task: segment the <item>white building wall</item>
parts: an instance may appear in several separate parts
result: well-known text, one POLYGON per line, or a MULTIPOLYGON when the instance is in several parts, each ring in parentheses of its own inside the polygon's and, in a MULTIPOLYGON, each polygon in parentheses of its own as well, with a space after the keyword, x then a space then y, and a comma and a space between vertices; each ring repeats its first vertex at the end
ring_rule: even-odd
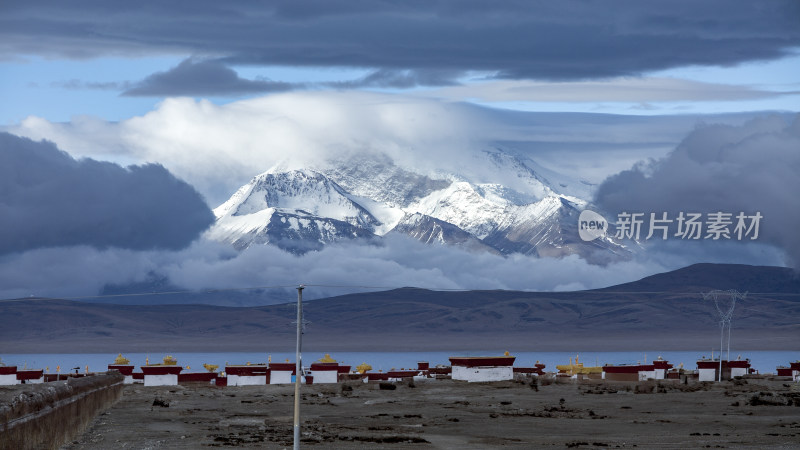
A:
POLYGON ((16 374, 7 374, 3 375, 0 375, 0 385, 13 385, 20 384, 19 380, 17 380, 16 374))
MULTIPOLYGON (((292 384, 292 371, 278 371, 272 370, 270 378, 270 384, 292 384)), ((229 382, 230 385, 230 379, 229 382)))
POLYGON ((747 368, 743 368, 733 367, 735 368, 731 368, 731 377, 742 376, 747 375, 747 368))
POLYGON ((698 369, 699 381, 716 381, 716 370, 714 369, 698 369))
POLYGON ((332 370, 317 370, 319 371, 307 372, 307 375, 313 376, 313 383, 316 384, 338 383, 338 371, 332 370))
POLYGON ((655 379, 656 377, 656 373, 657 371, 653 370, 655 371, 639 371, 638 373, 640 382, 641 381, 645 381, 648 379, 655 379))
POLYGON ((481 382, 496 381, 513 380, 513 366, 485 367, 473 367, 453 366, 451 376, 453 380, 461 380, 471 382, 481 382))
POLYGON ((162 375, 144 375, 144 386, 170 386, 178 384, 178 374, 166 374, 162 375))
POLYGON ((134 382, 133 376, 131 375, 126 375, 128 376, 124 376, 124 379, 123 384, 133 384, 134 382))
POLYGON ((800 381, 800 370, 793 370, 792 372, 792 376, 794 381, 800 381))
POLYGON ((35 379, 31 379, 25 380, 25 384, 42 384, 44 381, 43 377, 41 378, 35 379))
POLYGON ((666 369, 656 369, 654 372, 655 375, 653 379, 662 380, 666 378, 666 369))
POLYGON ((227 386, 242 386, 263 385, 267 385, 267 379, 266 375, 249 376, 231 375, 227 375, 227 386))

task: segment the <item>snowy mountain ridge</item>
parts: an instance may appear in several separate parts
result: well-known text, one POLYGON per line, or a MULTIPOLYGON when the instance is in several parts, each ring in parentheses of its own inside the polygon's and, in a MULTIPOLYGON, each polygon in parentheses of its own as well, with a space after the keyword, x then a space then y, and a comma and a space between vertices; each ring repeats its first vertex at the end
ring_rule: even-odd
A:
POLYGON ((576 182, 564 183, 562 175, 557 187, 531 168, 532 163, 498 148, 472 155, 469 164, 456 170, 438 170, 432 173, 399 166, 385 155, 372 155, 340 161, 330 161, 320 167, 289 170, 275 167, 255 177, 214 210, 218 222, 207 232, 207 238, 230 243, 239 249, 260 244, 271 244, 298 253, 316 249, 335 241, 377 237, 392 233, 400 233, 429 244, 458 245, 478 251, 487 251, 505 254, 518 253, 558 256, 576 253, 585 256, 602 248, 617 253, 619 246, 611 241, 584 243, 577 238, 577 216, 587 201, 570 194, 585 191, 589 187, 576 182), (571 185, 578 187, 566 193, 558 192, 571 185))

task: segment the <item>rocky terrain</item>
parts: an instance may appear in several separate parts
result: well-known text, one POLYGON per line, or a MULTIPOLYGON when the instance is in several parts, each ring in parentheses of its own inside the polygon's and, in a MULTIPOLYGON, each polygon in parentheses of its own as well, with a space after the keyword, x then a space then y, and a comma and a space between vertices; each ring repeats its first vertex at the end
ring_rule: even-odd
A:
MULTIPOLYGON (((446 380, 431 380, 414 384, 398 383, 395 390, 381 389, 380 384, 355 382, 345 385, 314 385, 301 387, 301 445, 308 448, 408 448, 412 449, 459 448, 699 448, 791 448, 800 440, 800 393, 786 382, 761 378, 727 382, 682 385, 674 382, 604 383, 599 381, 556 383, 549 380, 468 384, 446 380)), ((285 448, 292 446, 293 385, 271 385, 220 389, 208 386, 147 388, 127 385, 121 401, 97 418, 83 435, 62 449, 67 450, 122 448, 140 449, 149 448, 191 449, 216 447, 285 448)))

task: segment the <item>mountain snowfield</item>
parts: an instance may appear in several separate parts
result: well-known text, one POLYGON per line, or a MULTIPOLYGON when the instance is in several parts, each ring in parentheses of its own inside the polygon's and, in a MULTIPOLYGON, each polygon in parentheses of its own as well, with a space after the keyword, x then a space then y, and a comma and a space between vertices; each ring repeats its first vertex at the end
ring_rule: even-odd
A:
POLYGON ((474 154, 463 169, 436 170, 430 173, 398 165, 387 156, 380 154, 364 154, 341 161, 334 161, 315 168, 289 169, 277 166, 255 177, 215 210, 216 223, 206 234, 206 238, 229 243, 240 250, 253 245, 270 244, 297 253, 319 249, 330 242, 358 239, 374 240, 390 233, 399 233, 427 243, 461 246, 470 250, 506 254, 518 253, 554 257, 576 254, 589 259, 628 255, 628 250, 608 238, 585 243, 579 239, 577 229, 578 216, 592 194, 592 186, 539 167, 529 159, 496 148, 474 154))

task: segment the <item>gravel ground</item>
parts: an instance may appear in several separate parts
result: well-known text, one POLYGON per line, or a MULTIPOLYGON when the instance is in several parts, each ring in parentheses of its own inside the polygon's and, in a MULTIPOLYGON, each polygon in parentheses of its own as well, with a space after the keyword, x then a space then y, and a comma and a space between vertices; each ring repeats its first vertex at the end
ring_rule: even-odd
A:
MULTIPOLYGON (((541 379, 533 386, 527 381, 472 384, 443 380, 396 384, 396 390, 381 389, 381 384, 351 382, 347 384, 302 386, 302 446, 322 448, 491 448, 495 447, 542 448, 798 448, 800 444, 800 393, 787 381, 768 379, 748 379, 722 383, 683 385, 671 382, 616 383, 590 382, 549 383, 541 379)), ((126 387, 122 399, 112 408, 98 416, 83 434, 62 449, 193 449, 207 447, 292 448, 293 385, 218 388, 210 386, 145 387, 134 384, 126 387)))

